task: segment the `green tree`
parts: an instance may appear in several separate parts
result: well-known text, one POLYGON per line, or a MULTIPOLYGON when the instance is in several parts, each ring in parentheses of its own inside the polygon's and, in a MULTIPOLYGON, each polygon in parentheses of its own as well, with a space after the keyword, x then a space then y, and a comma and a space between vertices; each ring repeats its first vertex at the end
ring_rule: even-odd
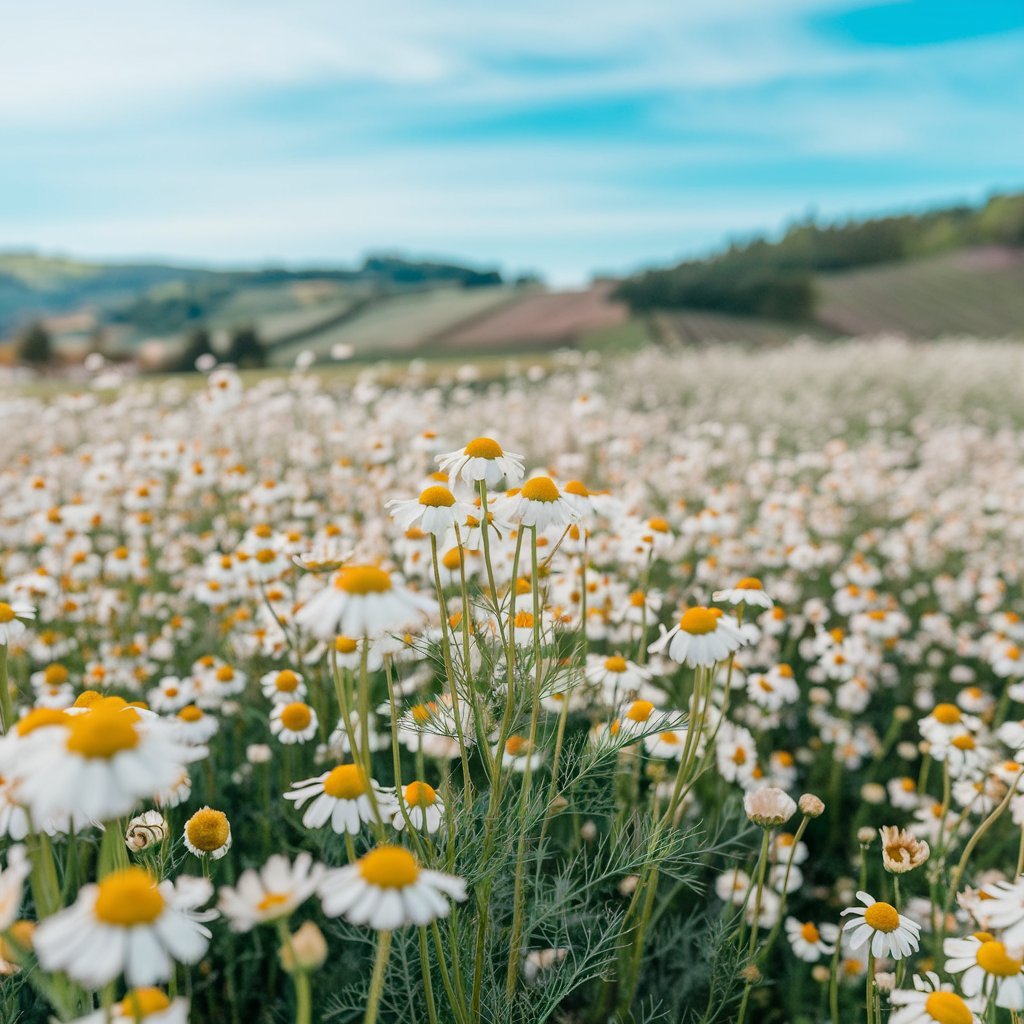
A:
POLYGON ((16 350, 19 361, 39 367, 45 366, 51 363, 54 355, 52 338, 49 332, 40 321, 35 321, 25 327, 18 337, 16 350))
POLYGON ((187 336, 185 347, 176 363, 175 368, 180 372, 192 372, 196 370, 196 362, 201 356, 213 353, 209 331, 205 327, 201 326, 190 331, 187 336))
POLYGON ((266 366, 266 350, 255 328, 250 325, 233 329, 226 359, 240 368, 249 368, 266 366))

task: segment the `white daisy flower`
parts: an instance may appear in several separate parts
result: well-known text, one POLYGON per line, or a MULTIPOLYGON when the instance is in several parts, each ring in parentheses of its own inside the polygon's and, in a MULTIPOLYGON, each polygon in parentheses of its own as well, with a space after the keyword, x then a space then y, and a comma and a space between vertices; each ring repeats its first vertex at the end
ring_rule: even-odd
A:
POLYGON ((987 1000, 995 997, 995 1006, 1015 1010, 1024 1009, 1024 961, 1017 955, 1011 955, 1005 944, 987 933, 978 933, 964 938, 946 938, 942 949, 946 957, 945 970, 947 974, 961 974, 960 987, 966 997, 982 996, 987 1000))
POLYGON ((291 863, 285 855, 273 855, 260 870, 248 869, 241 875, 236 886, 224 886, 219 890, 218 909, 227 918, 232 931, 247 932, 257 925, 287 917, 316 891, 324 876, 324 866, 314 863, 309 853, 302 852, 291 863))
POLYGON ((434 485, 424 489, 416 499, 390 499, 385 504, 397 524, 405 531, 415 526, 425 533, 434 535, 440 541, 452 530, 456 522, 462 522, 469 513, 471 509, 458 500, 446 486, 434 485))
POLYGON ((711 598, 717 602, 722 602, 734 605, 748 605, 765 609, 772 608, 774 603, 765 591, 761 580, 755 577, 745 577, 737 582, 734 587, 714 592, 711 598))
POLYGON ((828 923, 818 926, 812 922, 802 922, 791 916, 785 919, 785 929, 787 938, 795 955, 801 960, 808 963, 816 963, 824 957, 829 956, 835 951, 835 944, 839 935, 839 926, 828 923))
POLYGON ((275 704, 271 713, 270 726, 272 734, 283 744, 295 744, 307 742, 316 735, 318 727, 318 717, 312 706, 300 701, 285 704, 281 703, 275 704))
POLYGON ((303 678, 300 674, 290 669, 270 671, 262 676, 260 682, 263 695, 275 703, 287 703, 304 700, 307 693, 307 688, 303 678))
POLYGON ((889 904, 877 901, 866 892, 858 891, 856 895, 865 907, 853 907, 842 910, 842 916, 853 915, 857 918, 845 923, 843 928, 849 936, 849 948, 854 951, 870 940, 870 951, 876 958, 886 956, 899 960, 918 950, 921 930, 917 923, 902 915, 889 904))
POLYGON ((666 633, 662 627, 662 635, 648 647, 649 653, 660 653, 664 651, 673 661, 694 668, 699 666, 710 667, 726 659, 745 642, 738 623, 732 617, 722 614, 719 610, 696 606, 686 610, 676 625, 666 633))
POLYGON ((17 745, 17 764, 13 774, 19 781, 18 800, 28 808, 34 821, 74 814, 101 821, 128 814, 139 801, 151 799, 178 782, 186 764, 206 754, 205 748, 185 745, 172 725, 154 714, 126 704, 119 698, 102 698, 88 708, 76 708, 64 714, 64 719, 34 730, 17 745))
POLYGON ((442 471, 446 472, 453 484, 459 478, 472 489, 481 480, 488 487, 494 487, 504 479, 512 487, 521 480, 524 473, 523 456, 504 451, 498 442, 488 437, 480 437, 473 440, 462 450, 436 456, 436 460, 442 471))
POLYGON ((16 601, 12 604, 0 600, 0 646, 6 646, 24 634, 26 629, 24 620, 30 620, 35 617, 36 612, 33 606, 23 602, 16 601))
POLYGON ((313 597, 296 613, 295 621, 297 625, 323 640, 332 640, 339 634, 356 638, 378 635, 400 629, 436 610, 435 602, 395 582, 387 571, 372 565, 348 565, 335 574, 332 583, 313 597))
POLYGON ((188 1002, 182 998, 172 999, 160 989, 151 987, 133 988, 126 993, 122 1000, 112 1005, 109 1012, 101 1009, 75 1020, 71 1024, 188 1024, 188 1002))
POLYGON ((518 492, 507 500, 504 510, 509 518, 527 527, 532 527, 539 533, 551 528, 564 528, 579 517, 575 509, 562 495, 557 486, 548 476, 538 476, 527 481, 518 492))
POLYGON ((420 867, 412 853, 400 846, 380 845, 352 864, 330 872, 319 888, 325 914, 330 917, 343 916, 352 924, 365 925, 380 931, 389 931, 411 924, 423 926, 448 915, 450 908, 446 897, 460 902, 466 899, 465 881, 459 877, 420 867))
POLYGON ((147 986, 171 978, 175 963, 194 964, 202 958, 209 944, 210 932, 197 919, 209 915, 192 913, 212 895, 212 886, 203 879, 179 879, 177 886, 168 881, 160 883, 142 867, 131 867, 110 874, 97 884, 84 885, 72 906, 40 922, 33 936, 33 948, 44 971, 60 970, 85 987, 96 991, 122 974, 131 986, 147 986))
POLYGON ((890 1005, 895 1008, 889 1019, 889 1024, 978 1024, 979 1020, 974 1011, 978 1008, 954 992, 950 985, 942 986, 938 975, 929 971, 925 978, 915 975, 913 980, 914 990, 898 989, 892 992, 889 997, 890 1005))
POLYGON ((437 832, 441 825, 445 808, 443 801, 435 789, 425 782, 413 781, 404 786, 399 798, 405 809, 405 814, 400 806, 392 818, 392 826, 400 832, 406 827, 406 814, 413 829, 431 834, 437 832))
POLYGON ((357 835, 365 824, 385 820, 397 809, 397 801, 393 791, 380 786, 375 780, 368 780, 362 766, 355 764, 339 765, 317 777, 296 782, 283 798, 294 803, 297 810, 311 800, 302 818, 303 825, 310 829, 321 828, 329 822, 335 834, 357 835))
POLYGON ((23 895, 23 883, 30 873, 31 868, 23 846, 19 844, 11 847, 7 854, 7 866, 0 873, 0 933, 7 931, 18 917, 23 895))

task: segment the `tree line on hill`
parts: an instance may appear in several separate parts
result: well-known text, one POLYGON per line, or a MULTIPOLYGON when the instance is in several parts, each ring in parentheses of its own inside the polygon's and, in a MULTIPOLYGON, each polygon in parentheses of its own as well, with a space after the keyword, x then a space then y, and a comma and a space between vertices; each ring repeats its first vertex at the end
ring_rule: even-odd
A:
POLYGON ((615 294, 638 312, 661 308, 693 308, 795 321, 808 319, 813 314, 816 296, 813 277, 818 273, 909 260, 967 246, 991 245, 1024 246, 1024 193, 992 196, 982 207, 958 206, 924 213, 824 224, 808 219, 791 225, 777 242, 761 237, 735 245, 707 259, 685 261, 674 267, 643 272, 622 282, 615 294))

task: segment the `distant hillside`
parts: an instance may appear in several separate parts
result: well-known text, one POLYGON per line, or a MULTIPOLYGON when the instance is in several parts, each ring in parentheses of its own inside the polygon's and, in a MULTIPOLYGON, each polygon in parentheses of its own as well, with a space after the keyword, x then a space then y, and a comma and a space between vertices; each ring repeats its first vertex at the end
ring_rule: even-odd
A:
POLYGON ((370 256, 358 269, 316 268, 305 270, 268 269, 252 271, 224 271, 153 264, 99 264, 23 252, 0 252, 0 339, 10 335, 29 320, 89 312, 98 331, 108 326, 119 340, 130 344, 145 337, 172 335, 202 323, 235 322, 247 312, 259 315, 307 309, 320 298, 339 302, 353 290, 366 294, 443 286, 465 288, 500 285, 503 278, 496 270, 479 270, 458 265, 410 260, 390 255, 370 256))
POLYGON ((761 237, 729 248, 706 259, 688 261, 671 268, 648 271, 623 281, 617 292, 636 312, 663 309, 700 309, 800 322, 816 317, 824 275, 863 267, 902 264, 969 247, 999 246, 1012 248, 1024 246, 1024 193, 994 196, 980 207, 957 206, 923 213, 824 224, 812 220, 793 224, 777 242, 761 237))
POLYGON ((819 275, 816 286, 819 295, 815 320, 843 335, 897 333, 919 339, 959 333, 988 337, 1014 336, 1024 338, 1024 249, 980 246, 913 261, 819 275))

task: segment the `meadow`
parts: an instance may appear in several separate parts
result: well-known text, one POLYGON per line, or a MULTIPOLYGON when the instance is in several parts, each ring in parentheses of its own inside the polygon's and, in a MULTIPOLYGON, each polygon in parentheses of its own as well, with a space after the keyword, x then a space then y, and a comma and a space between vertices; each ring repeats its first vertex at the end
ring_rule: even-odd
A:
POLYGON ((314 1022, 814 1024, 977 1024, 1024 1021, 1024 347, 966 338, 928 344, 878 340, 549 354, 466 367, 308 369, 253 376, 220 367, 203 377, 128 383, 116 390, 0 395, 0 1021, 22 1024, 310 1024, 314 1022))

